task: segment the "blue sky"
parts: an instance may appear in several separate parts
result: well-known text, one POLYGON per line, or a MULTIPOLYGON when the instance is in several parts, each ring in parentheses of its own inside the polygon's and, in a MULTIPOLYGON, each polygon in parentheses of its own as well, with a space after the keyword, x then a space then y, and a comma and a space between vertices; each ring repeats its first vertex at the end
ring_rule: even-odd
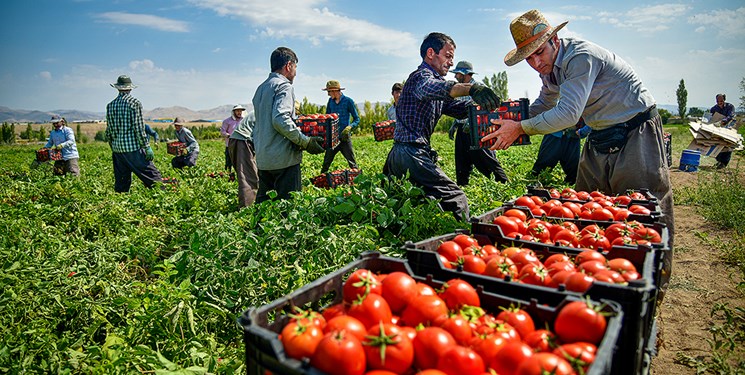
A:
POLYGON ((726 92, 729 101, 739 105, 739 84, 745 75, 745 5, 744 1, 694 0, 674 2, 638 1, 536 1, 508 2, 519 6, 508 9, 506 1, 431 1, 245 0, 6 0, 2 2, 0 77, 0 106, 40 110, 73 109, 101 112, 116 93, 109 85, 121 74, 128 74, 139 87, 134 92, 146 109, 181 105, 197 111, 231 103, 250 103, 255 89, 268 75, 271 50, 284 45, 296 51, 300 60, 295 86, 296 95, 324 105, 328 98, 322 89, 329 78, 341 81, 347 95, 358 101, 389 101, 391 84, 404 80, 421 61, 418 51, 422 38, 432 30, 449 34, 457 44, 455 60, 471 60, 479 78, 506 70, 511 98, 535 98, 541 86, 536 74, 524 61, 510 68, 503 63, 504 55, 515 46, 508 31, 510 20, 533 7, 542 11, 553 25, 568 20, 569 24, 559 33, 560 37, 580 37, 597 43, 630 62, 659 104, 676 104, 676 91, 680 79, 685 79, 689 106, 713 106, 715 93, 726 92))

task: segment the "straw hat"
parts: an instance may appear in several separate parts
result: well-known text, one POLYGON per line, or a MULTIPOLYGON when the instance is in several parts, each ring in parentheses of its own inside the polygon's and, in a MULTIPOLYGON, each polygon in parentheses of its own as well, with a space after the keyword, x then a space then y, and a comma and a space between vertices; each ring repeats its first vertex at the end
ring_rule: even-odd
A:
POLYGON ((512 66, 525 59, 533 53, 542 45, 553 36, 569 22, 565 21, 555 28, 551 26, 543 15, 537 10, 534 9, 527 12, 513 20, 510 25, 510 30, 516 45, 516 48, 510 51, 504 58, 506 65, 512 66))
POLYGON ((176 117, 173 122, 173 125, 178 125, 182 126, 186 123, 185 122, 182 118, 178 117, 176 117))
POLYGON ((119 76, 116 83, 114 84, 109 84, 113 87, 119 90, 130 90, 136 88, 137 86, 133 84, 131 78, 126 75, 122 75, 120 76, 119 76))
POLYGON ((476 74, 473 70, 473 64, 467 61, 461 61, 457 63, 456 68, 450 71, 452 73, 460 73, 465 75, 468 74, 476 74))
POLYGON ((346 88, 341 87, 340 82, 336 80, 329 80, 326 84, 326 86, 323 90, 322 88, 323 91, 336 90, 343 90, 346 88))

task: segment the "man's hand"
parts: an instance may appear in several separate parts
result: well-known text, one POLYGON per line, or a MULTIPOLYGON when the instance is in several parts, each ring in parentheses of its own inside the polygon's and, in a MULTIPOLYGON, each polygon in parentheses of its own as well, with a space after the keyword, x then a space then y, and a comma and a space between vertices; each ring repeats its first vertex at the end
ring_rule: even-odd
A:
POLYGON ((472 98, 481 108, 489 111, 489 112, 493 111, 498 108, 501 103, 500 99, 493 90, 486 86, 478 83, 473 83, 469 91, 469 94, 472 98))
POLYGON ((150 146, 146 146, 148 147, 145 150, 145 157, 147 161, 151 161, 154 160, 154 153, 151 147, 150 146))
POLYGON ((342 130, 340 138, 343 140, 349 140, 351 131, 351 126, 347 126, 342 130))
POLYGON ((494 150, 506 150, 521 134, 525 134, 519 122, 505 119, 492 119, 490 122, 495 125, 500 125, 499 129, 485 136, 481 141, 487 141, 496 138, 495 144, 489 149, 494 150))
POLYGON ((454 136, 456 131, 457 125, 458 124, 454 122, 452 126, 450 128, 448 132, 449 138, 450 140, 454 140, 454 136))
POLYGON ((323 138, 315 136, 316 137, 310 137, 309 143, 308 144, 305 150, 311 154, 319 154, 325 152, 325 150, 321 145, 322 141, 323 143, 323 138))
POLYGON ((59 145, 55 145, 51 147, 52 149, 56 150, 60 150, 62 147, 59 145))

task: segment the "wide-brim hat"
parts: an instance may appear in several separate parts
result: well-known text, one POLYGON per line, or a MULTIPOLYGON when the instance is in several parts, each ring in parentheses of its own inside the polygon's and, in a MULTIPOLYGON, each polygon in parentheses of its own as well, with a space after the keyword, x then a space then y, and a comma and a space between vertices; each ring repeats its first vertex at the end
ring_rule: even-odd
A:
POLYGON ((119 76, 116 83, 110 84, 113 87, 119 90, 128 89, 133 89, 137 87, 137 86, 133 84, 131 78, 125 75, 120 75, 122 76, 119 76))
POLYGON ((510 25, 510 30, 516 45, 516 48, 512 50, 504 57, 505 65, 512 66, 525 59, 533 53, 542 45, 551 38, 569 22, 567 21, 554 28, 550 25, 544 16, 538 10, 534 9, 527 12, 513 20, 510 25))
POLYGON ((235 105, 232 109, 233 111, 236 110, 245 110, 246 108, 239 104, 235 105))
POLYGON ((183 126, 185 123, 184 119, 179 117, 176 117, 173 122, 173 125, 178 125, 183 126))
POLYGON ((467 61, 461 61, 457 63, 456 68, 450 71, 452 73, 460 73, 465 75, 468 74, 478 74, 473 71, 473 64, 467 61))
POLYGON ((321 90, 325 91, 342 90, 346 89, 343 87, 341 87, 340 82, 336 80, 330 80, 326 83, 326 87, 321 90))
POLYGON ((54 124, 61 122, 65 121, 63 120, 65 119, 58 115, 52 115, 51 119, 50 120, 51 123, 54 124))

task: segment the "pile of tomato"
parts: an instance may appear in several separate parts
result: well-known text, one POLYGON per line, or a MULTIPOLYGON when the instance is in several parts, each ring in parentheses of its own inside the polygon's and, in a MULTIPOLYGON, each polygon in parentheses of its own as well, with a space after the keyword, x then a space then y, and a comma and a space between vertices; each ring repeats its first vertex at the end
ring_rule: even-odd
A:
POLYGON ((556 189, 548 190, 551 199, 546 201, 538 195, 525 195, 518 198, 513 202, 514 205, 526 207, 537 217, 545 216, 564 218, 576 218, 600 221, 624 221, 632 214, 649 216, 654 212, 647 207, 652 204, 641 204, 633 202, 648 201, 646 196, 640 192, 636 192, 615 196, 609 196, 597 191, 590 192, 582 191, 576 191, 570 188, 565 188, 560 192, 556 189))
POLYGON ((541 374, 567 374, 584 373, 595 359, 598 346, 605 334, 607 322, 603 309, 588 300, 567 301, 556 313, 553 322, 545 322, 546 328, 538 327, 530 314, 518 306, 482 306, 481 295, 468 283, 459 279, 449 280, 436 290, 402 272, 376 274, 366 269, 358 269, 344 282, 342 293, 343 301, 320 312, 300 310, 281 331, 280 339, 288 356, 299 360, 308 359, 313 367, 331 375, 379 375, 402 374, 434 375, 541 374))
POLYGON ((60 150, 46 148, 42 148, 36 151, 36 160, 39 162, 45 162, 51 160, 57 161, 58 160, 62 160, 62 156, 60 150))
POLYGON ((395 126, 396 120, 387 120, 376 123, 373 125, 374 137, 375 141, 383 141, 393 139, 394 135, 395 126))

